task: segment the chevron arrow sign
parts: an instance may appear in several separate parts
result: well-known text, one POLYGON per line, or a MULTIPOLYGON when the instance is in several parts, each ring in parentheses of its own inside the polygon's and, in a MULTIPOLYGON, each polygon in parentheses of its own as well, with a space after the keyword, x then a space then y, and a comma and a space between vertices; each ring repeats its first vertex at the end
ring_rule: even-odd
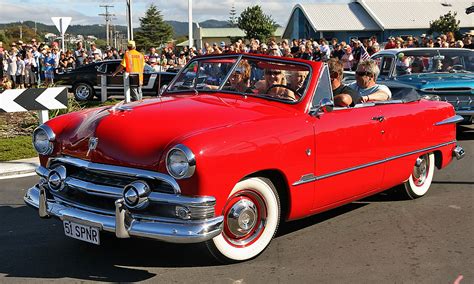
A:
POLYGON ((67 108, 67 89, 64 87, 53 87, 51 88, 42 88, 20 89, 5 90, 4 92, 0 93, 0 112, 18 112, 34 110, 50 110, 67 108))

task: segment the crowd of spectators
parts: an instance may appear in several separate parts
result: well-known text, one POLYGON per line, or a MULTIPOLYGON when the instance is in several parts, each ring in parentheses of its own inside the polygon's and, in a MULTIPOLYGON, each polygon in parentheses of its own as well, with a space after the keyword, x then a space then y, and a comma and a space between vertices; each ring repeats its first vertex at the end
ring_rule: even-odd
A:
POLYGON ((86 50, 83 46, 82 42, 79 42, 76 49, 61 51, 56 41, 50 46, 44 43, 38 43, 35 38, 28 43, 21 41, 11 43, 8 49, 4 48, 3 43, 0 41, 0 87, 4 89, 13 88, 28 88, 37 86, 41 84, 47 87, 54 83, 55 74, 63 72, 69 69, 73 69, 89 63, 110 59, 120 59, 121 55, 119 51, 111 48, 106 50, 103 55, 101 50, 97 48, 95 44, 91 44, 90 49, 86 50))
MULTIPOLYGON (((446 33, 434 38, 423 35, 419 37, 389 37, 386 43, 379 43, 376 36, 361 40, 354 38, 347 42, 334 38, 329 41, 325 39, 316 40, 310 39, 294 39, 290 41, 285 39, 278 42, 272 37, 266 43, 255 39, 246 42, 241 39, 232 44, 220 43, 204 43, 203 48, 187 47, 180 49, 173 47, 166 47, 159 50, 153 46, 145 54, 146 63, 155 71, 177 70, 184 66, 194 56, 209 54, 238 53, 242 52, 278 56, 299 58, 317 61, 327 61, 332 58, 337 58, 342 62, 344 71, 350 70, 355 71, 359 62, 382 49, 418 47, 453 47, 474 49, 472 33, 465 34, 462 40, 455 40, 454 33, 446 33)), ((46 86, 52 85, 54 78, 54 74, 90 63, 104 60, 121 59, 123 51, 112 48, 107 48, 103 51, 93 43, 86 49, 82 42, 78 42, 75 50, 60 51, 57 43, 53 43, 50 47, 44 43, 40 44, 34 38, 28 44, 21 41, 11 44, 7 51, 0 41, 0 82, 4 87, 21 88, 36 86, 40 82, 46 86)))

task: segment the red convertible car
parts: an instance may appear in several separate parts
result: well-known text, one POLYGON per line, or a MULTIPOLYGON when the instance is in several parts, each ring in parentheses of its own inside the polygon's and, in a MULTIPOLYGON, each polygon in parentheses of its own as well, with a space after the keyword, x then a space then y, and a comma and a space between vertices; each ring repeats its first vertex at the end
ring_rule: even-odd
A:
POLYGON ((41 166, 36 170, 41 179, 38 184, 27 190, 24 201, 38 210, 41 218, 56 217, 63 221, 65 235, 99 245, 102 233, 109 232, 120 238, 146 238, 175 243, 204 243, 217 259, 228 262, 243 261, 256 257, 268 246, 281 222, 303 218, 403 184, 409 198, 418 198, 428 193, 435 168, 445 168, 455 157, 461 159, 465 152, 456 143, 456 123, 462 120, 449 103, 401 95, 389 101, 358 104, 353 107, 334 107, 329 71, 325 63, 247 54, 196 57, 185 66, 159 97, 138 102, 85 110, 60 116, 38 127, 33 133, 33 143, 40 156, 41 166))

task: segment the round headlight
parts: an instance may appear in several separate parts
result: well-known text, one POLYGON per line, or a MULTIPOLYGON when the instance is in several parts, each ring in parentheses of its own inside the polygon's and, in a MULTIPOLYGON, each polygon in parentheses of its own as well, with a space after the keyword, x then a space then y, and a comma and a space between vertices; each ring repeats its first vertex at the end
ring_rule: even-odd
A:
POLYGON ((167 169, 170 175, 177 179, 189 178, 194 174, 196 162, 195 164, 195 157, 193 153, 190 149, 183 145, 179 144, 170 150, 167 155, 166 164, 167 169))
POLYGON ((39 154, 43 155, 47 155, 51 154, 54 148, 54 146, 53 142, 55 139, 55 135, 54 133, 49 126, 48 126, 44 124, 35 129, 33 133, 33 145, 35 149, 39 154))

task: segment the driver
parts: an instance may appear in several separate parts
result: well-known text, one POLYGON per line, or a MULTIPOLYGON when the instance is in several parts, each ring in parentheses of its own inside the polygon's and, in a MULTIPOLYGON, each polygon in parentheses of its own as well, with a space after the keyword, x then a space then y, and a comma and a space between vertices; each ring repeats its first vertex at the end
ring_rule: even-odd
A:
POLYGON ((282 99, 280 98, 291 100, 296 100, 294 92, 289 89, 286 85, 286 74, 284 70, 274 69, 265 69, 264 75, 264 79, 256 82, 255 85, 258 94, 265 94, 269 96, 282 99))

